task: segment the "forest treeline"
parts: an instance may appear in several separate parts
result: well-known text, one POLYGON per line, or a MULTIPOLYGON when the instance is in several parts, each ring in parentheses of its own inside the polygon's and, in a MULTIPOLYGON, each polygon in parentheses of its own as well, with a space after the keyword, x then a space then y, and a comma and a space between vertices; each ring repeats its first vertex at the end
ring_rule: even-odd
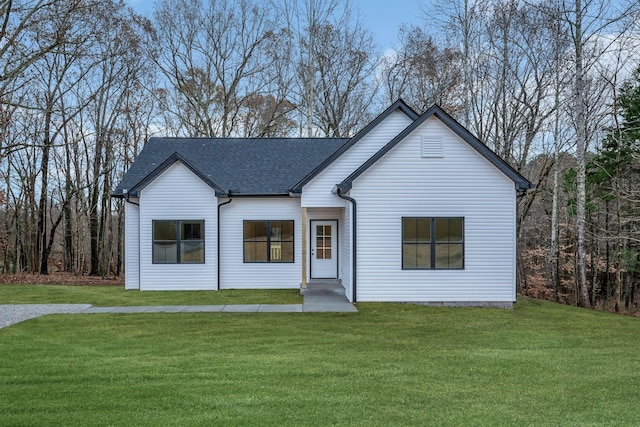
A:
POLYGON ((138 15, 121 0, 0 0, 0 269, 5 273, 62 271, 107 276, 123 273, 123 204, 109 195, 147 140, 152 135, 225 137, 230 136, 352 136, 394 100, 402 98, 419 112, 437 103, 537 186, 518 201, 518 291, 532 296, 603 309, 639 311, 640 300, 640 6, 633 0, 606 1, 568 0, 462 0, 424 3, 424 15, 399 28, 396 48, 382 52, 357 10, 344 0, 158 0, 151 19, 138 15))

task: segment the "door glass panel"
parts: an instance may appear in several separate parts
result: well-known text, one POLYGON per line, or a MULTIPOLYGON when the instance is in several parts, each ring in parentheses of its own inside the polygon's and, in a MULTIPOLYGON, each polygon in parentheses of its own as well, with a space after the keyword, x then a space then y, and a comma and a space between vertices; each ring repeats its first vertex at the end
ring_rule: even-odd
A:
POLYGON ((316 259, 331 259, 332 255, 331 247, 332 243, 331 236, 332 225, 317 225, 316 228, 316 259))

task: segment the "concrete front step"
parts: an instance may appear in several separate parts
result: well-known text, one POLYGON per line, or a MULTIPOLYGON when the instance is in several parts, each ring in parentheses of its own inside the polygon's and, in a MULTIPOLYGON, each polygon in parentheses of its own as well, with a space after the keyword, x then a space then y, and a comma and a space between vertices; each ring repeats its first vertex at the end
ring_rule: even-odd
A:
POLYGON ((337 287, 342 287, 342 283, 341 279, 312 279, 307 282, 307 286, 319 286, 326 287, 324 286, 332 287, 330 286, 337 287))
POLYGON ((345 312, 343 311, 357 312, 355 306, 348 301, 345 295, 345 290, 340 280, 320 280, 316 279, 308 283, 306 288, 301 290, 304 300, 303 311, 336 311, 345 312))
POLYGON ((309 283, 306 289, 301 289, 301 294, 306 297, 311 296, 327 296, 325 297, 334 296, 345 296, 345 290, 339 282, 338 284, 332 283, 309 283))

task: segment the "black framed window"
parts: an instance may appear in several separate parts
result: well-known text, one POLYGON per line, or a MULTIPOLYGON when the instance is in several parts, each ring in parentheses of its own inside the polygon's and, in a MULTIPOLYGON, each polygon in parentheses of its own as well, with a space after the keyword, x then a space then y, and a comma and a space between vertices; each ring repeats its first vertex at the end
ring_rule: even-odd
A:
POLYGON ((464 269, 464 218, 458 217, 403 217, 402 222, 402 269, 464 269))
POLYGON ((204 263, 204 250, 205 246, 204 235, 204 220, 155 220, 152 222, 153 232, 153 263, 160 264, 193 263, 204 263))
POLYGON ((244 263, 294 263, 294 220, 278 221, 254 221, 244 220, 243 227, 244 263))

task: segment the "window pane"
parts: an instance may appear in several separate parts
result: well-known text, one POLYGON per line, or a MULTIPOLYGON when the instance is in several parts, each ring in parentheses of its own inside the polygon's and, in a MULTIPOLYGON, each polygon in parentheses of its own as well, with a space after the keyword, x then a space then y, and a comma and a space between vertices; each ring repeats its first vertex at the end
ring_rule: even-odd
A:
POLYGON ((245 221, 244 226, 244 240, 248 240, 267 241, 267 225, 266 221, 245 221))
POLYGON ((267 242, 244 242, 244 256, 245 262, 267 262, 267 242))
POLYGON ((245 221, 243 225, 243 239, 246 240, 253 240, 255 237, 255 223, 253 222, 245 221))
POLYGON ((435 268, 440 269, 445 268, 449 268, 449 244, 437 244, 435 246, 436 254, 436 258, 435 262, 436 262, 435 268))
POLYGON ((449 218, 436 218, 436 242, 448 242, 450 238, 449 225, 449 218))
POLYGON ((415 242, 417 237, 417 220, 414 218, 403 218, 403 242, 415 242))
POLYGON ((272 262, 278 262, 282 257, 282 244, 279 242, 273 242, 271 243, 270 252, 270 258, 272 262))
POLYGON ((316 228, 316 235, 319 236, 324 236, 324 227, 321 225, 317 225, 316 228))
POLYGON ((416 246, 416 268, 427 269, 431 267, 431 246, 428 244, 421 244, 416 246))
POLYGON ((282 238, 282 227, 276 225, 275 226, 273 222, 271 225, 271 240, 274 241, 280 241, 282 238))
POLYGON ((203 225, 202 221, 182 221, 182 240, 203 240, 203 235, 202 231, 203 229, 203 225))
POLYGON ((204 263, 204 242, 190 241, 183 241, 180 248, 181 250, 180 256, 181 262, 188 263, 204 263))
POLYGON ((449 233, 451 242, 464 242, 463 233, 463 218, 451 218, 449 221, 449 233))
POLYGON ((462 244, 450 244, 449 247, 449 268, 455 269, 458 268, 463 268, 463 252, 464 252, 462 244))
POLYGON ((177 240, 176 229, 176 225, 175 221, 153 221, 153 240, 177 240))
POLYGON ((153 263, 177 263, 177 244, 174 242, 154 242, 153 249, 153 263))
POLYGON ((430 242, 431 238, 431 218, 419 218, 416 220, 417 224, 417 241, 424 243, 430 242))
POLYGON ((403 244, 403 269, 412 269, 417 268, 416 259, 416 255, 417 245, 413 244, 403 244))
POLYGON ((271 262, 286 262, 288 263, 293 262, 294 255, 293 252, 293 242, 282 242, 281 245, 281 255, 280 259, 274 259, 272 258, 271 262))
POLYGON ((463 268, 463 253, 464 249, 462 244, 436 244, 436 263, 435 268, 440 269, 450 269, 463 268))
POLYGON ((280 223, 280 227, 282 228, 282 240, 289 241, 293 241, 294 239, 294 222, 292 221, 285 221, 280 223))

